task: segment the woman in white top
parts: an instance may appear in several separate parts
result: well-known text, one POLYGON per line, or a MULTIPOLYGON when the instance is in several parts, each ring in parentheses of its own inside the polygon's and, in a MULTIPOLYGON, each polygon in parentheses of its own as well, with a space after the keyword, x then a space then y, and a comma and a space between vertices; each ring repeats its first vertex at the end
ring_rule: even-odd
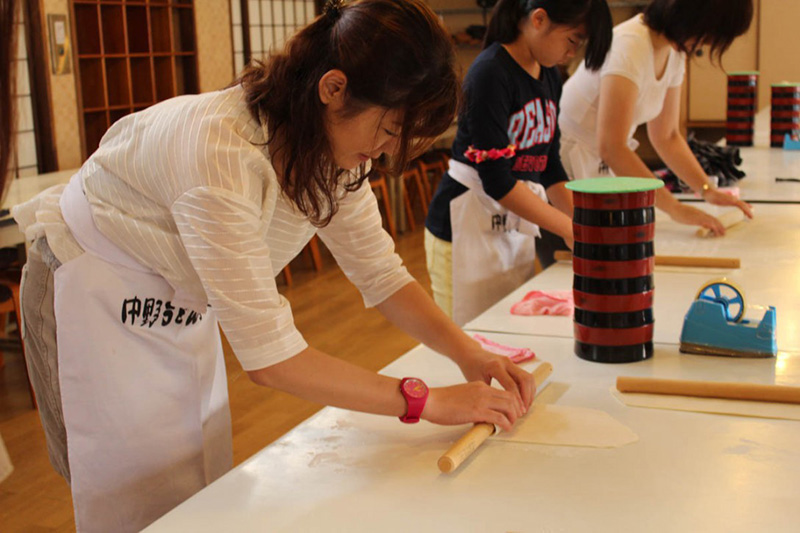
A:
POLYGON ((70 481, 79 531, 137 531, 225 472, 231 466, 231 432, 218 323, 253 382, 283 390, 319 403, 397 417, 408 423, 423 418, 440 425, 487 421, 508 429, 533 401, 531 376, 505 359, 484 351, 446 317, 407 272, 386 233, 368 181, 370 161, 387 152, 398 169, 451 124, 459 92, 452 46, 438 19, 422 0, 364 0, 351 4, 329 3, 324 14, 298 33, 268 64, 250 67, 235 86, 220 92, 175 98, 117 121, 67 188, 48 191, 14 211, 32 249, 23 284, 26 337, 53 465, 70 481), (456 362, 470 383, 428 390, 420 380, 405 381, 375 374, 309 347, 294 325, 289 304, 276 290, 275 276, 317 232, 369 306, 375 306, 396 325, 456 362), (493 377, 508 390, 490 388, 493 377))
MULTIPOLYGON (((715 189, 679 131, 680 96, 687 55, 704 45, 710 45, 712 57, 719 59, 735 38, 747 31, 753 15, 752 0, 654 0, 644 12, 615 27, 612 47, 602 68, 596 72, 588 71, 582 64, 564 86, 559 123, 562 133, 561 156, 564 167, 572 179, 590 178, 610 173, 622 176, 655 177, 635 152, 636 142, 632 137, 638 125, 647 124, 648 137, 659 155, 671 170, 710 204, 736 206, 751 218, 751 207, 738 199, 715 189)), ((716 218, 685 203, 679 202, 664 188, 657 192, 656 205, 678 222, 705 227, 720 235, 724 233, 724 227, 716 218)))

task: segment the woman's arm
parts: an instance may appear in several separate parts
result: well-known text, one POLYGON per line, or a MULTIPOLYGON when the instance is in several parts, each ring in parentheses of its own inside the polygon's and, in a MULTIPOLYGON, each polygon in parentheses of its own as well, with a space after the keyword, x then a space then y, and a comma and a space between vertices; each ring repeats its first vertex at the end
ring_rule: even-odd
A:
POLYGON ((657 117, 649 122, 647 126, 648 136, 655 150, 667 166, 696 192, 701 194, 707 202, 717 205, 735 206, 742 210, 748 217, 752 218, 752 208, 746 203, 728 194, 723 193, 715 189, 709 189, 710 180, 702 168, 679 130, 680 99, 681 93, 680 87, 673 87, 668 91, 662 111, 657 117))
MULTIPOLYGON (((600 157, 617 176, 643 177, 656 178, 637 154, 628 147, 628 136, 633 123, 634 109, 638 94, 638 88, 634 82, 622 76, 616 75, 607 75, 601 79, 597 128, 597 136, 599 144, 600 157)), ((656 193, 656 206, 664 211, 676 221, 685 224, 702 226, 712 230, 716 234, 724 234, 724 227, 717 219, 693 207, 680 203, 666 188, 659 188, 656 193)))
POLYGON ((546 192, 549 199, 553 206, 557 208, 571 219, 573 216, 574 205, 572 192, 565 187, 568 182, 564 181, 565 182, 559 182, 547 188, 546 192))
POLYGON ((507 358, 483 350, 479 343, 462 331, 434 302, 417 282, 411 282, 375 307, 395 325, 430 348, 448 357, 458 364, 467 380, 489 383, 493 377, 505 388, 521 400, 521 404, 526 409, 531 404, 534 394, 532 376, 507 358))
MULTIPOLYGON (((406 413, 407 405, 400 391, 400 380, 372 372, 309 347, 289 359, 268 367, 248 372, 249 377, 257 384, 278 389, 317 403, 358 411, 399 417, 406 413)), ((472 382, 449 387, 432 388, 421 417, 436 424, 450 425, 478 422, 490 422, 508 431, 523 412, 519 397, 512 392, 493 388, 483 382, 472 382)))

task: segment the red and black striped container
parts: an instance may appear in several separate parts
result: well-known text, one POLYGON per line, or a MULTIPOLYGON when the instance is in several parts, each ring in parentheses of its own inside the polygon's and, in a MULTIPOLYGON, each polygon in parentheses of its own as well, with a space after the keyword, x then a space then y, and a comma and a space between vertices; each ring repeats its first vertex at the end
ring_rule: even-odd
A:
POLYGON ((770 143, 772 147, 782 148, 784 144, 785 135, 800 132, 800 83, 782 83, 771 85, 771 120, 770 143))
POLYGON ((654 319, 652 310, 654 289, 653 280, 654 256, 654 209, 655 191, 664 184, 656 179, 610 177, 573 181, 566 186, 573 191, 575 207, 573 221, 575 243, 573 254, 575 316, 574 320, 575 352, 581 358, 595 362, 622 363, 644 360, 652 356, 654 319))
POLYGON ((754 120, 757 109, 757 100, 758 72, 733 72, 728 74, 726 134, 726 143, 730 146, 753 146, 754 120))

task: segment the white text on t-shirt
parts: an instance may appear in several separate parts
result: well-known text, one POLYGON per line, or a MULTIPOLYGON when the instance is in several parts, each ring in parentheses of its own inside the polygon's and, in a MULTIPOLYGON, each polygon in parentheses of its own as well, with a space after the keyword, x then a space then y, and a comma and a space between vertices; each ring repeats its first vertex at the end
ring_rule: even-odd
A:
POLYGON ((523 108, 512 115, 509 121, 508 135, 511 142, 516 145, 518 150, 524 150, 538 144, 545 144, 551 141, 556 125, 557 110, 556 105, 552 100, 547 99, 543 108, 541 98, 536 98, 527 103, 523 108))

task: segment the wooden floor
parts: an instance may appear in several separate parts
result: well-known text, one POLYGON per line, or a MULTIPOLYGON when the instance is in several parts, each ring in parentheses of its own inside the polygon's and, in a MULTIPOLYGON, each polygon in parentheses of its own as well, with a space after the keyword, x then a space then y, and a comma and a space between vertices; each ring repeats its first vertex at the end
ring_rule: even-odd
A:
MULTIPOLYGON (((0 370, 0 430, 16 470, 0 487, 0 533, 29 532, 74 531, 70 492, 64 480, 56 475, 49 463, 42 429, 36 411, 31 409, 20 354, 9 351, 4 353, 5 364, 0 370)), ((281 291, 291 303, 296 323, 310 345, 369 369, 378 370, 412 348, 416 342, 392 326, 377 311, 364 309, 360 294, 347 280, 326 251, 323 271, 315 273, 308 258, 300 256, 292 263, 293 287, 282 286, 281 291)), ((233 428, 234 463, 240 463, 316 412, 321 406, 278 392, 251 384, 226 344, 226 361, 233 428)), ((429 279, 426 271, 422 227, 398 237, 397 248, 411 274, 429 291, 429 279)))

